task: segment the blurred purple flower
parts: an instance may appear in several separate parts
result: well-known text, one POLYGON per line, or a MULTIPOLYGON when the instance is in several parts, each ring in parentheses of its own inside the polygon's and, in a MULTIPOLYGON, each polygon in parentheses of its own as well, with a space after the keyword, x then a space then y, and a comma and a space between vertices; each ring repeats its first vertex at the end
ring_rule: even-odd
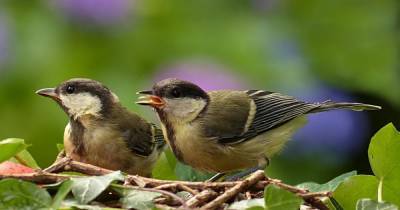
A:
POLYGON ((132 1, 128 0, 55 0, 55 6, 63 11, 67 17, 75 21, 91 23, 101 25, 110 25, 117 24, 122 22, 130 15, 131 11, 131 5, 132 1))
POLYGON ((229 70, 219 65, 213 63, 199 62, 183 62, 162 68, 159 72, 155 77, 154 82, 156 82, 168 78, 177 78, 185 80, 190 81, 198 85, 205 90, 232 89, 244 89, 247 87, 246 82, 237 75, 231 70, 229 70))
MULTIPOLYGON (((297 132, 297 133, 294 137, 295 141, 291 150, 292 151, 296 151, 296 155, 302 152, 307 153, 318 151, 325 151, 327 155, 331 154, 337 159, 348 157, 351 153, 359 150, 363 140, 366 138, 365 133, 369 125, 366 118, 366 114, 362 112, 357 112, 342 110, 335 110, 333 111, 312 114, 308 116, 308 124, 297 132)), ((353 100, 350 96, 340 91, 322 86, 314 87, 315 88, 305 94, 300 94, 300 99, 310 102, 321 102, 326 100, 352 102, 353 100)))

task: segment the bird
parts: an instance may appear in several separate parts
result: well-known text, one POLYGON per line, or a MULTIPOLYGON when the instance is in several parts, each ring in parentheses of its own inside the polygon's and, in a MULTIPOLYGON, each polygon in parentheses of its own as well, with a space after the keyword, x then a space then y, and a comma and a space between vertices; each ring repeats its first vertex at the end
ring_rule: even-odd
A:
POLYGON ((91 79, 83 78, 74 78, 63 82, 54 88, 46 88, 35 91, 37 94, 53 99, 64 111, 68 115, 69 121, 65 128, 64 135, 64 148, 67 157, 73 160, 90 164, 113 170, 120 170, 126 173, 150 177, 154 166, 166 144, 161 130, 138 115, 129 111, 122 106, 117 95, 100 82, 91 79))
POLYGON ((218 173, 216 178, 227 173, 247 169, 264 169, 268 164, 270 158, 282 150, 286 143, 296 131, 306 124, 306 118, 308 114, 340 109, 348 109, 357 111, 368 110, 380 110, 380 106, 358 103, 324 101, 320 103, 308 103, 280 93, 262 90, 219 90, 207 92, 191 82, 174 78, 170 78, 159 81, 149 90, 136 92, 141 95, 136 103, 140 105, 151 106, 155 111, 160 121, 165 138, 178 160, 195 168, 202 171, 218 173))

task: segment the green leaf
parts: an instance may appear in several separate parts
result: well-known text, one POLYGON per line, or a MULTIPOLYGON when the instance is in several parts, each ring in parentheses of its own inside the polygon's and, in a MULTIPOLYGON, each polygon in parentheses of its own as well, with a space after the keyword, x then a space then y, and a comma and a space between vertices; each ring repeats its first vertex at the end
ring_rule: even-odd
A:
POLYGON ((78 209, 87 210, 121 210, 123 209, 117 208, 110 208, 94 205, 87 205, 78 203, 76 200, 72 199, 67 199, 62 202, 62 208, 59 208, 59 210, 74 210, 78 209), (66 207, 70 207, 71 208, 66 208, 66 207))
POLYGON ((10 138, 8 139, 7 139, 0 141, 0 163, 6 160, 7 160, 23 150, 28 147, 27 143, 26 145, 23 139, 14 138, 10 138))
POLYGON ((35 160, 31 155, 26 149, 23 150, 15 155, 16 160, 20 163, 31 168, 37 169, 41 169, 40 168, 35 160))
POLYGON ((359 201, 358 199, 356 210, 398 210, 398 207, 395 205, 390 203, 384 202, 379 202, 369 199, 360 199, 359 201))
POLYGON ((347 210, 355 209, 356 204, 359 199, 366 198, 377 199, 377 193, 378 181, 375 176, 367 175, 358 175, 350 177, 340 184, 334 192, 333 196, 339 203, 343 208, 347 210))
POLYGON ((177 178, 175 174, 175 168, 176 162, 175 164, 171 164, 167 156, 166 152, 165 152, 161 154, 160 157, 155 166, 152 173, 153 177, 154 178, 159 179, 176 180, 177 178))
POLYGON ((68 194, 71 191, 73 182, 71 180, 67 180, 62 183, 60 188, 58 189, 57 193, 53 199, 52 206, 52 208, 57 209, 59 208, 62 202, 68 194))
POLYGON ((157 197, 161 196, 161 194, 156 192, 152 192, 144 191, 129 189, 124 189, 123 194, 123 196, 120 201, 122 204, 123 208, 130 209, 132 208, 137 209, 145 210, 154 208, 154 205, 153 200, 157 197))
POLYGON ((106 175, 100 176, 96 176, 77 178, 71 178, 72 182, 73 182, 72 187, 72 192, 74 196, 78 201, 81 204, 86 204, 94 199, 104 191, 112 182, 117 180, 119 181, 123 181, 124 177, 120 171, 116 171, 106 175))
POLYGON ((62 144, 56 144, 56 145, 58 152, 62 152, 64 149, 64 145, 62 144))
POLYGON ((297 185, 297 187, 305 189, 307 189, 311 192, 331 191, 334 191, 340 183, 341 183, 346 179, 349 177, 356 175, 357 173, 356 171, 352 171, 347 173, 346 173, 339 176, 324 184, 320 184, 312 182, 308 182, 297 185))
POLYGON ((212 177, 212 174, 208 173, 201 172, 196 170, 191 167, 180 162, 177 162, 175 170, 176 172, 176 174, 179 179, 179 180, 192 181, 203 181, 208 179, 212 177))
POLYGON ((47 191, 38 187, 38 186, 32 183, 20 180, 14 179, 5 179, 0 181, 0 209, 31 209, 50 208, 51 202, 51 197, 47 191))
POLYGON ((369 148, 368 153, 369 159, 372 169, 374 173, 380 181, 378 201, 386 200, 400 206, 400 165, 397 160, 400 160, 400 133, 396 129, 392 123, 390 123, 378 131, 372 139, 369 148))
POLYGON ((265 209, 270 210, 283 210, 281 209, 290 210, 298 210, 303 201, 301 198, 290 192, 279 188, 275 186, 271 185, 269 185, 265 190, 265 196, 264 194, 265 202, 265 209))
POLYGON ((265 209, 265 202, 263 198, 258 198, 260 199, 256 199, 244 200, 232 203, 228 208, 229 209, 265 209))

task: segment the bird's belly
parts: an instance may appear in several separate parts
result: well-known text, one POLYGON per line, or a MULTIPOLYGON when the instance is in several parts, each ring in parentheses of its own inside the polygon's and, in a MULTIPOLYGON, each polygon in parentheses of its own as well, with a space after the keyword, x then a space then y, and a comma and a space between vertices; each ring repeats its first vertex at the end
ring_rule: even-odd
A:
POLYGON ((104 129, 97 129, 96 131, 88 132, 83 136, 82 142, 84 150, 83 153, 77 153, 76 146, 71 140, 71 136, 66 131, 64 142, 66 154, 74 160, 98 166, 112 170, 120 170, 132 174, 137 174, 145 176, 151 175, 151 165, 156 161, 156 157, 150 157, 148 158, 134 155, 127 147, 123 139, 118 135, 113 134, 114 132, 104 129))
POLYGON ((180 158, 183 162, 199 170, 211 172, 226 172, 249 168, 258 164, 258 157, 256 158, 238 155, 231 146, 220 145, 217 140, 203 137, 197 133, 197 129, 188 126, 184 128, 182 126, 179 131, 175 132, 175 140, 169 143, 173 144, 177 151, 174 151, 180 158))
POLYGON ((170 142, 171 144, 175 144, 178 153, 180 153, 182 161, 191 166, 200 170, 212 172, 227 172, 245 169, 258 166, 265 163, 265 158, 270 157, 282 150, 285 144, 290 138, 296 130, 303 126, 306 122, 304 116, 293 120, 279 127, 264 133, 254 138, 241 143, 229 145, 225 144, 225 145, 218 143, 217 139, 212 139, 203 137, 196 131, 200 130, 190 126, 185 126, 175 132, 175 142, 170 142))

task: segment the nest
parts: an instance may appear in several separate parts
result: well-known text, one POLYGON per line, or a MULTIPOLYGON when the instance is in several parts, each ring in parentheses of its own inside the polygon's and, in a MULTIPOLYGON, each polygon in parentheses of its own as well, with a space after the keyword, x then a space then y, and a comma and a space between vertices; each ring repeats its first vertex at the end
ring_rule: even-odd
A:
MULTIPOLYGON (((268 185, 273 185, 296 194, 304 200, 304 209, 329 209, 320 199, 332 196, 330 192, 324 192, 312 193, 307 190, 286 184, 279 180, 266 177, 264 171, 260 170, 253 173, 246 178, 239 181, 217 182, 198 182, 163 180, 144 177, 136 175, 127 175, 124 184, 125 188, 132 188, 146 191, 157 192, 162 195, 154 200, 156 207, 163 209, 223 209, 232 203, 238 201, 264 197, 264 188, 268 185)), ((77 172, 87 175, 94 176, 109 174, 114 171, 75 161, 68 158, 64 158, 44 170, 39 170, 35 173, 29 174, 0 175, 0 179, 7 178, 15 178, 33 182, 39 184, 51 184, 61 182, 75 176, 73 175, 60 174, 60 172, 70 171, 77 172)), ((103 202, 103 206, 116 207, 121 207, 121 204, 110 202, 103 202)))

